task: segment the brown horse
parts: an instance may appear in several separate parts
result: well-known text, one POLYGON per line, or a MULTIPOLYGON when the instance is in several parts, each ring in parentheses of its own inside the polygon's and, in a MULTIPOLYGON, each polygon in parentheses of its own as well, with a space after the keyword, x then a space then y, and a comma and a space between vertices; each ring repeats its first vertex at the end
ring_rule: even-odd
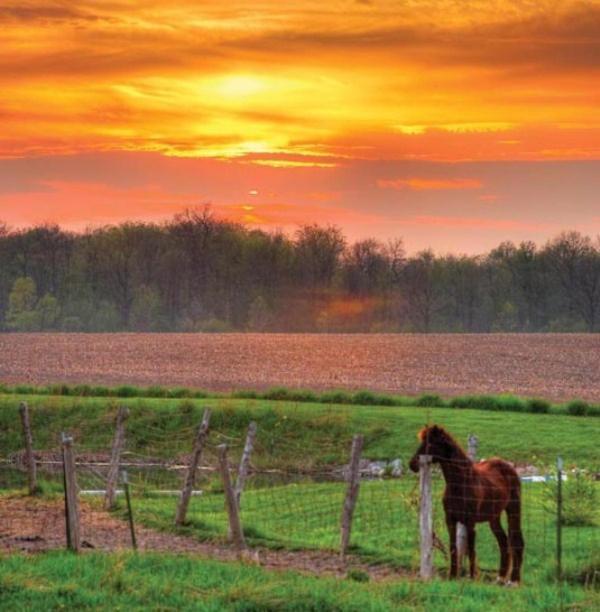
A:
POLYGON ((466 527, 471 578, 476 576, 475 525, 480 522, 488 522, 500 548, 500 566, 498 580, 505 583, 511 565, 509 585, 519 584, 524 550, 524 541, 521 530, 520 480, 515 470, 508 462, 497 458, 474 463, 444 428, 435 425, 424 428, 419 434, 420 445, 410 462, 410 469, 416 473, 419 469, 419 455, 432 455, 432 463, 439 463, 446 483, 443 501, 446 522, 449 533, 451 558, 450 577, 457 578, 458 566, 456 538, 457 522, 462 523, 466 527), (501 524, 501 514, 504 510, 508 515, 508 538, 501 524))

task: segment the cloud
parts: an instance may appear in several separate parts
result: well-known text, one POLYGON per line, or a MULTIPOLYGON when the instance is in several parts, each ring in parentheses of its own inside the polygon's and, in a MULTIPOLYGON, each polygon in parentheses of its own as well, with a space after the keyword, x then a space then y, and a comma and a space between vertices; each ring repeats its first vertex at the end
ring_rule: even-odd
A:
POLYGON ((377 182, 378 187, 385 189, 393 189, 398 190, 409 189, 413 191, 432 191, 455 190, 464 190, 479 189, 483 187, 482 183, 479 179, 467 178, 451 178, 445 179, 417 177, 412 178, 390 179, 379 179, 377 182))
POLYGON ((503 240, 545 240, 564 228, 573 228, 594 235, 600 232, 597 195, 600 191, 600 161, 472 162, 443 163, 426 161, 366 160, 345 159, 337 167, 275 167, 250 164, 243 159, 180 158, 140 152, 101 153, 0 160, 0 219, 15 228, 50 221, 75 229, 132 219, 161 221, 184 209, 210 202, 218 215, 255 227, 278 228, 293 232, 299 224, 313 222, 339 225, 352 240, 373 236, 383 240, 402 236, 410 252, 430 246, 442 251, 478 253, 490 249, 503 240), (481 182, 485 189, 434 189, 420 191, 405 187, 401 191, 376 185, 379 177, 435 181, 466 178, 481 182), (479 197, 501 194, 501 206, 479 197))

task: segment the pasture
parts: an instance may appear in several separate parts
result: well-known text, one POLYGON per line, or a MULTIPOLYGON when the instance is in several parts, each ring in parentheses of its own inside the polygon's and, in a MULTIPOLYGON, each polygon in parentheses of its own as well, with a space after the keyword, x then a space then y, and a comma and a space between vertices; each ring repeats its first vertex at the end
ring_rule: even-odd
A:
MULTIPOLYGON (((571 479, 574 468, 588 474, 600 471, 600 418, 553 413, 543 414, 413 406, 342 405, 224 397, 202 398, 119 398, 10 394, 0 396, 0 446, 3 460, 12 461, 22 448, 17 405, 24 400, 30 405, 35 447, 44 461, 56 456, 60 431, 69 431, 75 438, 76 451, 82 462, 100 464, 109 454, 117 405, 129 407, 125 460, 130 463, 135 521, 139 528, 188 541, 192 556, 174 557, 166 551, 139 554, 90 552, 78 558, 58 551, 31 558, 6 553, 0 564, 0 599, 9 606, 37 609, 45 597, 55 605, 104 608, 143 606, 143 602, 160 597, 166 609, 245 609, 335 610, 440 609, 583 609, 599 602, 591 582, 598 580, 599 522, 596 506, 583 523, 563 526, 563 583, 555 584, 555 519, 553 483, 523 483, 523 526, 527 543, 523 586, 515 591, 492 585, 499 553, 486 524, 478 527, 479 581, 447 582, 443 577, 448 565, 446 536, 440 503, 442 480, 434 476, 434 529, 442 544, 434 558, 439 577, 425 585, 415 579, 418 562, 418 489, 415 477, 363 479, 356 510, 346 579, 314 578, 304 573, 328 574, 327 565, 303 567, 294 561, 310 550, 322 564, 339 547, 339 519, 345 488, 338 469, 347 462, 353 433, 365 436, 363 456, 371 461, 401 459, 404 467, 417 446, 416 434, 426 421, 442 423, 462 442, 470 432, 480 437, 479 457, 502 455, 525 470, 543 474, 553 470, 557 454, 563 455, 571 479), (241 500, 241 519, 249 546, 288 561, 284 574, 233 562, 224 563, 196 556, 193 541, 208 552, 227 546, 227 518, 220 479, 213 470, 215 445, 227 442, 235 466, 249 421, 257 422, 258 434, 252 464, 254 471, 241 500), (185 526, 173 526, 176 497, 157 494, 160 490, 179 488, 182 474, 177 466, 186 462, 196 428, 206 407, 213 409, 210 440, 196 485, 204 494, 192 498, 185 526), (136 467, 135 462, 155 462, 155 469, 136 467), (390 568, 382 583, 376 568, 390 568), (103 576, 100 590, 92 582, 95 574, 103 576), (371 572, 372 582, 361 583, 371 572)), ((19 500, 26 476, 6 463, 0 470, 0 486, 6 495, 19 500)), ((57 473, 41 471, 41 503, 56 504, 63 488, 57 473)), ((81 465, 78 476, 81 488, 97 488, 103 485, 98 469, 81 465)), ((125 525, 126 512, 121 496, 112 518, 125 525)), ((100 501, 89 497, 84 504, 101 513, 100 501)), ((115 548, 129 547, 125 529, 115 548)), ((566 497, 582 493, 565 483, 566 497)))

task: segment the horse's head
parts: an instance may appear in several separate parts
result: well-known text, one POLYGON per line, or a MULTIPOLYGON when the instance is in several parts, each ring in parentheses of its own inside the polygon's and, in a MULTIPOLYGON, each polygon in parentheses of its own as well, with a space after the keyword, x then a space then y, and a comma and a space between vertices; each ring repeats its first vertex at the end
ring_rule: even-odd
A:
POLYGON ((418 437, 420 444, 409 464, 411 470, 414 472, 419 472, 419 455, 432 455, 432 463, 438 463, 453 456, 454 451, 456 444, 448 432, 443 428, 437 425, 425 426, 419 433, 418 437))

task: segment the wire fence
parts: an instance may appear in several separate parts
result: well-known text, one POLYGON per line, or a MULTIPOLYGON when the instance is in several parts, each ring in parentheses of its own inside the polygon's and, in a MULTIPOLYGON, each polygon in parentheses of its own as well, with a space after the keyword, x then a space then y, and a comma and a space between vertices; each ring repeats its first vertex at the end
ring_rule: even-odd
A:
MULTIPOLYGON (((412 573, 423 570, 423 525, 431 522, 429 552, 435 572, 442 574, 450 568, 456 537, 449 535, 443 491, 455 489, 454 500, 476 523, 477 569, 484 578, 494 579, 501 571, 501 544, 489 525, 502 504, 494 479, 472 482, 472 462, 459 461, 469 474, 451 478, 459 472, 443 468, 443 456, 435 456, 430 485, 431 509, 424 518, 423 474, 410 471, 407 459, 379 463, 352 455, 352 439, 332 440, 345 462, 316 464, 299 440, 259 430, 250 446, 244 428, 231 428, 221 416, 204 429, 193 413, 187 423, 173 425, 147 420, 134 436, 128 436, 126 414, 121 421, 122 432, 119 444, 119 413, 116 406, 98 418, 80 424, 70 435, 81 524, 79 547, 109 549, 130 547, 136 532, 142 548, 194 550, 194 542, 222 552, 232 548, 268 551, 307 551, 318 554, 350 557, 412 573), (293 465, 284 458, 304 454, 306 460, 293 465), (221 460, 224 454, 231 486, 229 491, 221 460), (179 515, 186 489, 189 497, 183 518, 179 515), (241 542, 235 542, 236 519, 241 527, 241 542), (107 503, 107 492, 113 487, 114 498, 107 503), (235 508, 231 508, 229 493, 235 500, 235 508)), ((28 418, 15 414, 14 431, 6 433, 6 451, 0 457, 0 550, 37 550, 66 546, 76 520, 68 511, 69 472, 65 455, 64 415, 24 409, 28 418), (22 489, 38 494, 25 499, 22 489), (46 441, 42 450, 37 440, 46 441)), ((540 581, 568 580, 594 589, 600 585, 600 484, 584 471, 576 469, 532 476, 520 475, 520 522, 525 543, 524 579, 540 581)), ((511 533, 504 517, 502 531, 511 533)))

